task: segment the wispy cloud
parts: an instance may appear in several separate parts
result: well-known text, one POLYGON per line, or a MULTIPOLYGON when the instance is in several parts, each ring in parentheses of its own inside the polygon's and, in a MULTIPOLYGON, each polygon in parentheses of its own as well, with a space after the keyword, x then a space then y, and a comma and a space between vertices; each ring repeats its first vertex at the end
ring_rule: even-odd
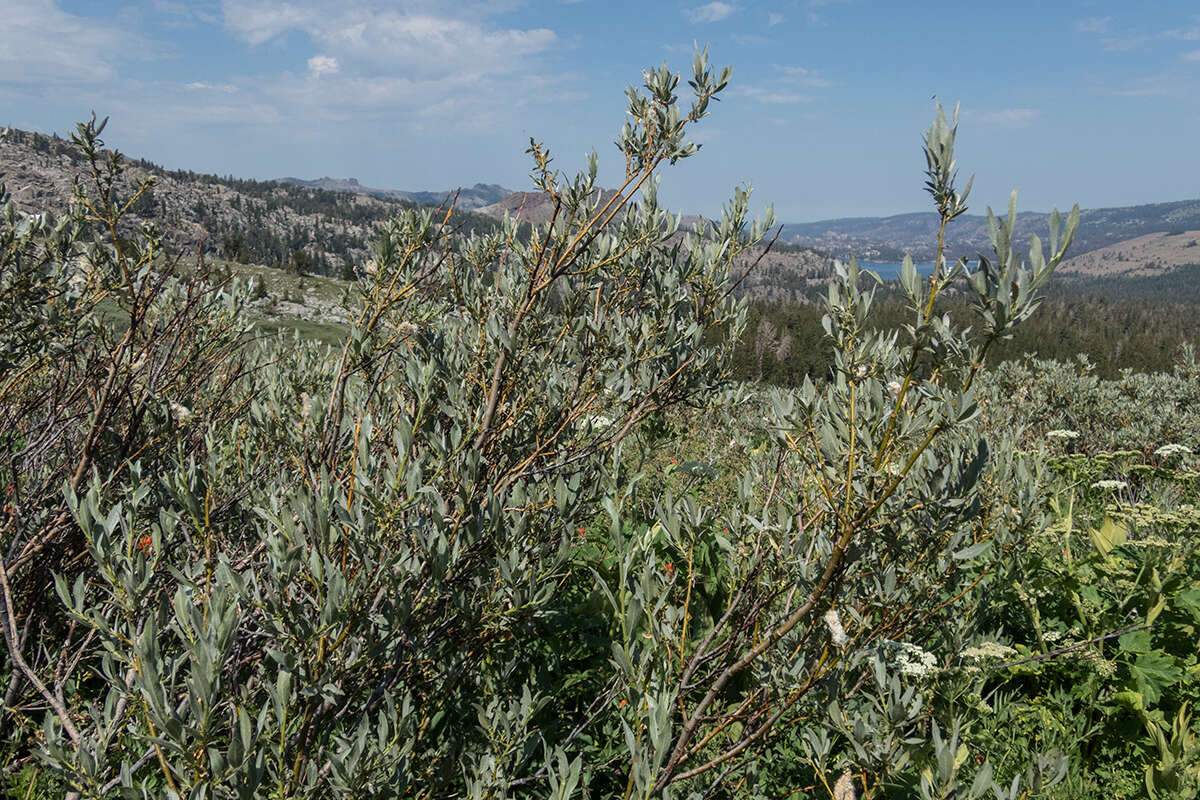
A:
POLYGON ((437 76, 504 73, 517 68, 525 57, 544 52, 558 40, 554 32, 546 28, 506 28, 490 24, 486 16, 457 13, 453 3, 425 4, 420 13, 403 10, 389 3, 372 2, 349 5, 328 0, 277 2, 273 0, 222 0, 225 27, 251 45, 260 45, 293 30, 303 32, 343 66, 367 74, 396 74, 402 70, 406 75, 437 76))
MULTIPOLYGON (((421 133, 452 128, 458 133, 494 129, 525 119, 546 103, 578 99, 575 73, 546 74, 541 57, 559 41, 554 31, 542 27, 506 25, 497 15, 497 1, 467 14, 458 0, 423 0, 415 4, 368 0, 352 5, 332 0, 220 0, 218 25, 244 46, 254 49, 289 36, 288 54, 273 67, 256 73, 199 63, 180 78, 138 77, 126 69, 131 53, 158 52, 115 22, 69 14, 59 7, 60 0, 0 0, 0 101, 12 107, 42 102, 48 88, 54 88, 52 101, 63 108, 95 109, 139 131, 176 131, 182 126, 228 125, 227 136, 271 138, 273 129, 306 130, 315 138, 324 124, 370 120, 390 130, 421 133), (306 42, 312 48, 295 63, 294 44, 306 42)), ((172 2, 145 7, 156 14, 173 15, 178 11, 172 2)), ((186 24, 208 24, 194 18, 186 24)))
POLYGON ((110 80, 116 75, 116 54, 147 54, 146 44, 116 25, 63 12, 56 0, 0 0, 0 84, 47 85, 88 83, 95 84, 110 80))
POLYGON ((230 83, 212 83, 204 81, 195 81, 184 84, 184 88, 195 91, 219 91, 227 93, 233 93, 237 91, 237 87, 230 83))
POLYGON ((307 64, 310 73, 317 75, 337 73, 341 68, 337 59, 327 55, 319 54, 308 59, 307 64))
POLYGON ((829 81, 820 75, 817 71, 800 66, 774 65, 775 71, 783 78, 789 81, 813 88, 826 88, 831 85, 829 81))
POLYGON ((726 19, 740 8, 736 5, 715 0, 706 4, 689 9, 684 12, 692 23, 712 23, 726 19))
POLYGON ((1153 38, 1143 32, 1125 31, 1113 31, 1113 16, 1082 18, 1075 22, 1075 29, 1080 32, 1097 36, 1100 44, 1105 50, 1115 52, 1127 52, 1141 48, 1153 38), (1112 33, 1121 35, 1106 35, 1112 33))
POLYGON ((813 96, 783 89, 757 86, 743 86, 734 93, 763 103, 775 105, 806 103, 814 101, 813 96))
POLYGON ((768 26, 772 27, 781 23, 786 19, 782 13, 770 12, 768 15, 768 26))
POLYGON ((1138 49, 1142 47, 1148 43, 1149 37, 1142 35, 1133 35, 1135 36, 1117 37, 1109 37, 1101 39, 1101 45, 1106 50, 1116 52, 1126 52, 1138 49))
POLYGON ((1105 84, 1092 88, 1096 93, 1120 97, 1163 97, 1175 95, 1180 93, 1180 89, 1177 76, 1171 73, 1161 73, 1129 79, 1116 84, 1105 84))
POLYGON ((775 40, 767 36, 750 33, 733 33, 730 38, 736 44, 742 47, 747 47, 760 48, 774 44, 775 40))
POLYGON ((1172 90, 1164 86, 1145 86, 1141 87, 1123 88, 1110 90, 1108 93, 1120 97, 1158 97, 1167 96, 1173 94, 1172 90))
POLYGON ((1182 54, 1182 59, 1188 61, 1200 61, 1200 50, 1195 50, 1182 54))
POLYGON ((1200 40, 1200 15, 1194 18, 1196 24, 1188 28, 1171 29, 1164 31, 1162 35, 1167 38, 1189 41, 1196 41, 1200 40))
POLYGON ((1113 18, 1107 15, 1106 17, 1096 17, 1078 20, 1075 25, 1076 30, 1080 32, 1098 34, 1106 33, 1113 18))
POLYGON ((154 11, 166 18, 168 25, 172 27, 186 26, 197 23, 214 24, 220 24, 221 16, 217 4, 210 2, 180 2, 180 0, 152 0, 151 7, 154 11))
POLYGON ((986 111, 964 111, 964 116, 980 124, 1013 127, 1027 127, 1040 117, 1041 112, 1035 109, 1021 108, 1006 109, 986 111))

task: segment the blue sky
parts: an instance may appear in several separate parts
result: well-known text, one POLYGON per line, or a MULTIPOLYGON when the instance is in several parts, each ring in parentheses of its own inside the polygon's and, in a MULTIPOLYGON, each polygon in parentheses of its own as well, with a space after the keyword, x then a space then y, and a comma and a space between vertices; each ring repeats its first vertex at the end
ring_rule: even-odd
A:
POLYGON ((1194 2, 902 2, 891 0, 750 0, 638 2, 586 0, 395 0, 229 0, 121 2, 86 0, 0 0, 0 125, 64 133, 92 110, 111 117, 108 143, 166 166, 254 178, 350 176, 383 188, 438 189, 486 181, 527 189, 529 136, 547 143, 561 168, 576 169, 593 146, 610 185, 623 165, 612 144, 623 120, 623 89, 647 66, 664 62, 686 71, 694 42, 709 43, 714 63, 734 65, 733 85, 694 134, 702 152, 664 174, 661 197, 679 211, 715 214, 736 184, 752 182, 757 203, 773 202, 782 221, 922 211, 920 135, 932 117, 933 97, 962 107, 959 154, 962 172, 977 174, 973 208, 1004 205, 1011 188, 1020 188, 1022 209, 1125 205, 1200 197, 1200 4, 1194 2))

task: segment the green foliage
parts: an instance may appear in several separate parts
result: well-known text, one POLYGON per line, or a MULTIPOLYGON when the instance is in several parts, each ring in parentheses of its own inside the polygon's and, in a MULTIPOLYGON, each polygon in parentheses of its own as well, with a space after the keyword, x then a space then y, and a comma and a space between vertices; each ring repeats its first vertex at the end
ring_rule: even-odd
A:
MULTIPOLYGON (((1047 291, 1046 301, 1007 340, 997 343, 989 351, 988 364, 994 368, 1006 361, 1028 360, 1071 362, 1086 355, 1089 372, 1099 378, 1115 380, 1126 370, 1149 374, 1173 371, 1183 348, 1200 346, 1200 316, 1193 267, 1184 267, 1165 275, 1149 278, 1127 277, 1106 279, 1069 277, 1056 278, 1047 291)), ((809 302, 751 303, 746 334, 741 341, 733 364, 737 378, 785 386, 799 386, 805 378, 823 380, 831 368, 831 355, 821 335, 822 308, 809 291, 809 302)), ((872 307, 871 326, 887 332, 907 322, 907 302, 897 284, 890 282, 878 291, 872 307)), ((937 308, 959 326, 971 325, 972 315, 969 298, 956 290, 940 296, 937 308)))

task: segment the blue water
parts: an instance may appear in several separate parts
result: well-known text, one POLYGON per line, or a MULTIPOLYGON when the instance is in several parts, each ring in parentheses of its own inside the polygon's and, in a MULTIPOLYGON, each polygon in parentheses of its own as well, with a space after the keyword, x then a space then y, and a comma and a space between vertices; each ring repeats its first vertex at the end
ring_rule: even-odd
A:
MULTIPOLYGON (((901 274, 902 262, 876 262, 859 260, 860 269, 875 272, 882 280, 898 280, 901 274)), ((926 276, 931 275, 935 267, 933 262, 915 263, 918 273, 926 276)))

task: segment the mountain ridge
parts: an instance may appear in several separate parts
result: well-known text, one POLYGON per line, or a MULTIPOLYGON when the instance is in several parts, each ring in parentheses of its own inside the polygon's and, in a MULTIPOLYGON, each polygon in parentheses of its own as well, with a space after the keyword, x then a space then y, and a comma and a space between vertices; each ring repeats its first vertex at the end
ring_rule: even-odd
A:
MULTIPOLYGON (((819 248, 837 257, 851 256, 888 261, 898 260, 908 253, 921 262, 933 259, 939 217, 933 212, 910 212, 886 217, 848 217, 804 223, 784 223, 781 240, 793 244, 819 248)), ((1159 203, 1080 210, 1080 224, 1069 255, 1073 258, 1132 239, 1150 234, 1200 229, 1200 198, 1159 203)), ((991 251, 986 215, 966 214, 949 223, 946 236, 947 254, 951 257, 971 257, 991 251)), ((1046 241, 1050 213, 1028 211, 1017 214, 1017 240, 1022 249, 1029 247, 1032 233, 1046 241)))

